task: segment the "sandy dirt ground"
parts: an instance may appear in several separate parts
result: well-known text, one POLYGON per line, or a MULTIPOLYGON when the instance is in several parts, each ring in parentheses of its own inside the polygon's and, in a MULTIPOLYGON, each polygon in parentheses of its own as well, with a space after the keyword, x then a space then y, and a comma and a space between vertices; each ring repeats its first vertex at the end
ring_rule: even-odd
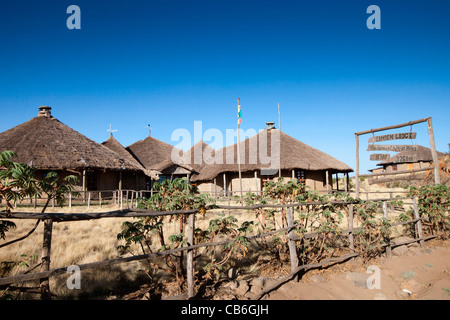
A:
POLYGON ((391 258, 380 258, 362 266, 356 261, 351 261, 322 270, 311 270, 304 275, 299 282, 295 281, 288 282, 269 295, 268 299, 279 300, 348 300, 352 299, 367 300, 406 300, 410 299, 427 300, 450 300, 450 241, 431 241, 424 244, 424 248, 417 246, 411 246, 402 250, 391 258), (366 282, 368 277, 375 276, 374 272, 367 272, 368 265, 376 265, 380 271, 380 288, 369 289, 366 282))

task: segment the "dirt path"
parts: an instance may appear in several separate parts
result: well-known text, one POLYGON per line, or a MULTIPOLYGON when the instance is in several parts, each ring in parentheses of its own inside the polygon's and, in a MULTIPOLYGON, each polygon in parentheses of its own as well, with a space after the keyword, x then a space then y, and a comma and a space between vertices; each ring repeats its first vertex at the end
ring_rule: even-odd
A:
POLYGON ((322 271, 314 270, 309 272, 298 282, 291 281, 270 294, 268 299, 281 300, 336 300, 358 299, 367 300, 380 300, 417 299, 426 300, 430 299, 443 300, 450 300, 450 241, 444 242, 427 242, 424 248, 412 246, 399 251, 390 259, 380 258, 363 267, 352 262, 348 262, 322 271), (380 274, 380 288, 367 289, 366 279, 375 273, 366 273, 369 264, 379 266, 380 274))

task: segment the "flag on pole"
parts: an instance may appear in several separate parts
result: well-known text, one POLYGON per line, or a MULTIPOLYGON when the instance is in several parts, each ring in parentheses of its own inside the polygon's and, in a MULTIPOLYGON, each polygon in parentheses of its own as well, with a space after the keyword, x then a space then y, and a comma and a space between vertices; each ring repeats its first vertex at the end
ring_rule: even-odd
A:
POLYGON ((241 124, 242 122, 242 116, 241 107, 239 102, 239 98, 238 100, 238 124, 241 124))

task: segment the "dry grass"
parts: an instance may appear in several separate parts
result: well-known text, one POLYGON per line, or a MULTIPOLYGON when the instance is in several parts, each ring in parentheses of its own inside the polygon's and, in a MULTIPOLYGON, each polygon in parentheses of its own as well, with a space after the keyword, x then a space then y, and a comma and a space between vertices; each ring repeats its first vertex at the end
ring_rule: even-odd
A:
MULTIPOLYGON (((53 227, 51 261, 51 269, 73 265, 82 264, 116 258, 120 256, 116 248, 120 244, 116 237, 121 230, 121 222, 131 219, 119 218, 105 218, 96 220, 67 222, 54 222, 53 227)), ((68 276, 60 276, 53 278, 50 282, 52 292, 59 296, 66 298, 96 295, 108 295, 108 291, 112 291, 113 287, 135 280, 141 274, 137 271, 141 268, 140 262, 133 262, 102 270, 91 270, 82 272, 82 290, 68 290, 66 284, 68 276)), ((43 230, 42 222, 33 234, 24 240, 5 247, 0 250, 0 261, 22 261, 22 255, 29 257, 37 255, 37 259, 30 261, 30 267, 39 263, 42 248, 43 230)), ((25 234, 34 226, 36 220, 14 220, 17 228, 8 232, 6 242, 25 234)), ((54 208, 54 211, 63 212, 69 209, 54 208)), ((26 270, 12 270, 12 274, 21 273, 26 270)), ((105 207, 101 211, 109 211, 113 209, 105 207)), ((48 212, 53 211, 49 208, 48 212)))
MULTIPOLYGON (((117 234, 122 231, 121 226, 124 221, 132 221, 134 218, 104 218, 94 220, 66 222, 53 222, 51 261, 51 269, 100 261, 122 257, 116 247, 125 242, 117 240, 117 234)), ((64 299, 81 298, 111 298, 110 296, 117 293, 126 293, 137 288, 140 284, 151 281, 141 270, 145 268, 144 262, 137 262, 125 263, 99 269, 82 271, 81 290, 68 290, 66 283, 69 275, 62 275, 51 278, 50 283, 51 292, 64 299)), ((33 266, 39 263, 42 249, 43 231, 43 223, 41 223, 32 235, 24 240, 0 249, 0 261, 18 261, 23 260, 22 255, 29 257, 36 255, 35 259, 28 265, 33 266)), ((13 220, 17 227, 8 232, 6 241, 0 239, 0 244, 17 238, 29 232, 35 224, 35 220, 15 219, 13 220)), ((48 208, 46 213, 57 212, 104 212, 118 210, 116 206, 110 205, 102 208, 93 205, 89 211, 86 207, 58 208, 48 208)), ((169 218, 165 218, 165 232, 166 244, 170 235, 178 232, 178 222, 167 223, 169 218)), ((211 216, 197 216, 196 227, 207 228, 211 216)), ((25 208, 18 208, 17 211, 25 212, 40 212, 41 209, 25 208)), ((19 274, 25 272, 27 268, 17 268, 8 275, 19 274)), ((133 245, 131 249, 134 254, 141 254, 140 248, 133 245)), ((22 284, 29 287, 38 286, 38 282, 29 282, 22 284)), ((239 220, 245 219, 244 215, 238 215, 239 220)), ((26 298, 40 298, 35 296, 22 296, 26 298)), ((158 249, 157 244, 151 249, 158 249)), ((156 278, 164 276, 159 274, 156 278)), ((33 272, 39 271, 38 267, 33 272)))

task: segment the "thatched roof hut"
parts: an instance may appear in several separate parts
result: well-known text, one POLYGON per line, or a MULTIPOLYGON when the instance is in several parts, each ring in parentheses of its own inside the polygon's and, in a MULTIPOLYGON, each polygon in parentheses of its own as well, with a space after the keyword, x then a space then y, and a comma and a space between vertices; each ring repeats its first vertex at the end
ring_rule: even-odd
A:
POLYGON ((193 170, 193 174, 198 175, 202 167, 208 163, 208 161, 212 159, 215 155, 215 150, 201 139, 192 146, 189 150, 184 153, 184 157, 185 161, 193 170))
POLYGON ((175 147, 157 139, 150 135, 143 140, 138 141, 126 148, 127 151, 148 170, 154 170, 170 175, 189 175, 193 169, 189 165, 181 163, 183 161, 174 161, 172 158, 172 152, 176 153, 180 158, 183 156, 183 152, 175 147))
MULTIPOLYGON (((240 159, 241 167, 241 172, 252 172, 256 170, 266 169, 271 166, 267 164, 267 159, 261 159, 266 156, 269 157, 272 155, 272 140, 271 135, 275 134, 279 135, 280 146, 279 147, 279 167, 283 170, 293 170, 298 169, 312 171, 328 171, 331 173, 346 173, 354 171, 349 166, 333 157, 294 138, 277 129, 265 129, 256 135, 240 142, 239 146, 241 155, 240 159), (264 145, 267 140, 267 151, 266 153, 264 145), (256 145, 259 149, 254 149, 256 145)), ((193 181, 210 181, 222 173, 227 172, 238 172, 237 149, 237 143, 215 151, 215 158, 222 160, 220 164, 216 163, 212 164, 206 164, 201 168, 200 173, 192 178, 193 181)))
POLYGON ((155 170, 151 170, 145 169, 143 165, 136 160, 122 145, 115 139, 112 133, 111 132, 109 139, 101 143, 103 145, 116 153, 123 159, 125 159, 136 167, 141 169, 147 176, 152 178, 153 179, 158 180, 160 172, 155 170))
POLYGON ((90 139, 54 118, 51 114, 51 108, 47 106, 40 106, 38 116, 33 118, 26 122, 1 133, 0 134, 0 150, 9 150, 14 151, 17 155, 16 161, 26 163, 43 170, 66 170, 91 169, 141 171, 141 167, 121 156, 104 146, 90 139))

